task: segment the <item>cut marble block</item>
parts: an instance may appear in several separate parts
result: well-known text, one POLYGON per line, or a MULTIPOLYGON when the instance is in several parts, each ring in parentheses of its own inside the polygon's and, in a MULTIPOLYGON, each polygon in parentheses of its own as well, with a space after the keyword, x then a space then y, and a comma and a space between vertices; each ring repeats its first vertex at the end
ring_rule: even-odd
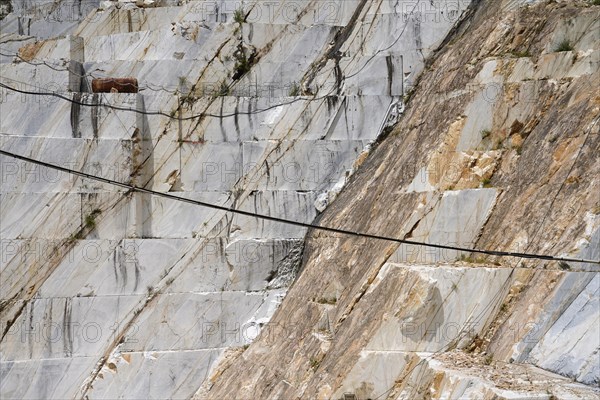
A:
POLYGON ((137 79, 140 93, 148 95, 153 95, 161 91, 168 92, 175 94, 183 92, 181 97, 185 99, 185 94, 198 79, 202 71, 206 66, 206 62, 191 60, 176 60, 166 59, 164 60, 122 61, 116 61, 112 60, 97 62, 88 62, 84 64, 84 69, 95 77, 134 77, 137 79))
POLYGON ((300 259, 303 242, 299 240, 268 239, 264 240, 244 240, 229 242, 226 238, 208 239, 203 243, 197 244, 200 249, 187 268, 178 276, 167 290, 173 293, 198 292, 217 292, 222 290, 243 291, 251 292, 273 288, 286 287, 295 276, 300 266, 300 259))
POLYGON ((390 55, 386 56, 379 55, 370 57, 366 56, 343 57, 338 61, 329 60, 325 66, 316 75, 314 81, 309 85, 312 91, 318 90, 318 97, 338 95, 375 95, 402 96, 414 80, 414 71, 421 71, 422 61, 417 60, 413 65, 401 55, 390 55), (340 78, 344 76, 345 80, 343 84, 340 78))
POLYGON ((3 239, 13 239, 41 235, 48 237, 67 237, 73 232, 77 232, 81 224, 80 195, 74 194, 52 193, 2 193, 0 207, 2 222, 0 232, 3 239), (68 219, 64 221, 62 215, 69 215, 68 219), (14 204, 20 204, 17 209, 14 204))
MULTIPOLYGON (((68 91, 76 92, 80 90, 81 78, 82 71, 81 64, 76 61, 64 60, 48 60, 48 63, 55 68, 45 67, 43 68, 20 61, 9 64, 2 64, 2 82, 8 86, 15 88, 22 91, 41 92, 58 92, 64 95, 68 96, 68 91)), ((38 101, 59 101, 56 98, 49 100, 45 95, 43 99, 37 99, 38 101)), ((2 88, 3 98, 8 98, 5 93, 8 89, 2 88)), ((19 97, 23 98, 25 95, 15 93, 15 97, 19 97)))
POLYGON ((113 192, 79 193, 2 193, 0 200, 0 214, 2 221, 0 228, 0 234, 3 239, 13 239, 42 238, 54 240, 59 239, 74 239, 80 231, 85 231, 86 225, 91 225, 87 218, 92 214, 96 215, 93 228, 86 234, 93 237, 114 238, 121 238, 128 234, 128 228, 134 221, 130 209, 129 203, 121 192, 113 192), (18 209, 15 204, 19 205, 18 209))
MULTIPOLYGON (((101 140, 68 138, 7 136, 0 136, 0 145, 3 150, 35 159, 54 165, 125 183, 129 181, 134 172, 134 167, 130 164, 133 153, 132 143, 128 141, 116 140, 101 140)), ((0 155, 0 170, 1 174, 0 187, 2 193, 48 193, 86 193, 114 191, 124 191, 121 188, 89 179, 79 177, 47 167, 16 159, 9 156, 0 155)))
MULTIPOLYGON (((359 2, 358 0, 350 0, 343 2, 317 2, 313 3, 307 2, 271 2, 264 0, 252 1, 246 8, 248 11, 247 21, 253 23, 258 23, 282 25, 290 25, 294 24, 306 26, 320 25, 341 26, 345 26, 350 20, 359 2)), ((222 6, 219 10, 207 8, 212 4, 207 1, 204 6, 198 8, 206 14, 210 12, 209 16, 216 20, 222 20, 231 21, 235 10, 239 7, 239 3, 233 0, 221 2, 222 6)))
MULTIPOLYGON (((222 219, 222 212, 216 211, 210 208, 145 194, 136 194, 132 207, 137 207, 136 227, 136 236, 142 238, 191 238, 206 235, 218 220, 222 219)), ((216 205, 230 207, 233 201, 231 193, 214 191, 216 192, 172 192, 171 194, 181 197, 216 205)))
MULTIPOLYGON (((296 122, 293 129, 304 134, 300 136, 306 140, 322 139, 346 141, 355 140, 362 140, 366 141, 375 140, 380 133, 379 129, 385 121, 392 98, 386 95, 380 96, 351 96, 331 97, 321 103, 310 119, 302 118, 296 122)), ((311 104, 309 109, 312 113, 315 107, 311 104)))
POLYGON ((85 20, 98 6, 101 0, 63 1, 56 2, 52 1, 40 1, 16 0, 11 2, 12 8, 12 12, 0 22, 0 30, 4 33, 17 33, 20 35, 29 35, 37 37, 39 39, 45 39, 68 35, 76 29, 80 21, 85 20))
POLYGON ((183 143, 171 142, 165 150, 159 154, 155 151, 154 164, 156 166, 153 182, 155 190, 168 191, 178 184, 183 191, 201 192, 206 191, 230 191, 248 170, 243 168, 242 149, 242 143, 238 142, 208 143, 183 143))
POLYGON ((404 74, 411 70, 404 71, 404 67, 403 56, 390 55, 388 56, 377 56, 373 58, 360 57, 354 58, 343 58, 340 62, 340 68, 344 71, 346 71, 346 75, 350 75, 344 84, 344 93, 350 95, 378 95, 385 94, 389 96, 404 96, 404 74))
MULTIPOLYGON (((310 223, 316 216, 316 211, 314 204, 316 197, 315 192, 279 191, 269 191, 253 191, 238 208, 246 211, 301 222, 310 223)), ((303 238, 306 233, 307 228, 246 216, 235 214, 230 226, 230 237, 236 240, 263 238, 281 238, 298 239, 303 238)))
POLYGON ((88 393, 89 399, 125 398, 130 399, 160 399, 164 398, 177 399, 189 399, 206 378, 207 379, 212 369, 220 359, 220 357, 224 350, 220 349, 199 350, 179 352, 133 352, 121 353, 110 359, 110 367, 104 367, 101 371, 102 376, 95 380, 93 386, 88 393))
POLYGON ((181 251, 189 244, 189 240, 181 239, 124 239, 122 240, 84 240, 78 241, 75 247, 68 252, 53 273, 41 287, 39 292, 41 297, 80 296, 98 296, 102 298, 124 295, 147 295, 149 288, 155 288, 161 279, 167 275, 170 266, 175 264, 181 256, 181 251))
POLYGON ((144 297, 139 295, 123 295, 106 297, 62 297, 33 299, 26 305, 21 313, 11 326, 3 340, 2 361, 72 357, 76 358, 92 356, 101 357, 106 346, 113 341, 118 331, 119 324, 144 297))
POLYGON ((0 391, 5 399, 59 399, 74 398, 79 387, 72 382, 83 382, 98 361, 98 357, 70 357, 68 358, 57 358, 11 361, 0 361, 0 391))
POLYGON ((124 351, 158 351, 162 350, 181 351, 222 348, 231 346, 238 347, 251 342, 257 334, 257 322, 250 321, 268 301, 275 300, 265 292, 257 293, 234 292, 225 291, 209 293, 178 293, 157 295, 153 307, 144 310, 135 322, 136 326, 130 333, 132 340, 127 340, 119 350, 124 351))
POLYGON ((261 23, 244 23, 241 27, 244 43, 257 49, 261 49, 266 46, 270 46, 271 50, 261 58, 260 62, 279 63, 290 62, 297 63, 300 65, 307 66, 317 58, 330 42, 335 34, 335 28, 323 25, 307 26, 300 26, 296 25, 286 26, 261 23), (276 40, 272 41, 275 36, 276 40))
POLYGON ((84 194, 69 194, 57 195, 52 198, 45 194, 1 194, 2 221, 0 234, 2 238, 2 299, 7 300, 37 289, 62 262, 71 265, 82 259, 87 263, 103 256, 104 248, 86 243, 78 245, 79 237, 99 238, 122 238, 132 231, 128 203, 122 200, 122 194, 110 193, 101 193, 91 196, 84 194), (23 214, 15 212, 13 204, 20 204, 23 214), (32 228, 37 223, 38 229, 32 228))
POLYGON ((123 9, 99 10, 94 12, 79 25, 74 34, 88 40, 94 37, 122 33, 156 30, 163 28, 169 28, 171 22, 175 22, 182 8, 180 7, 163 7, 159 8, 138 8, 129 10, 123 9))
MULTIPOLYGON (((244 97, 225 97, 217 99, 209 112, 228 116, 221 118, 206 117, 199 125, 190 123, 183 126, 184 136, 193 141, 201 139, 213 142, 230 141, 255 141, 276 139, 297 140, 316 140, 320 139, 337 140, 372 140, 376 138, 386 116, 392 99, 388 96, 332 96, 327 98, 314 101, 305 98, 279 97, 248 98, 244 97)), ((279 90, 277 85, 273 90, 279 90)))
POLYGON ((582 291, 577 290, 582 280, 572 275, 582 275, 571 273, 569 277, 579 281, 579 285, 568 285, 563 282, 562 289, 557 290, 558 295, 552 305, 561 307, 564 311, 550 326, 538 325, 525 340, 525 344, 536 343, 526 360, 540 367, 557 373, 561 375, 571 377, 581 382, 592 385, 597 383, 597 378, 600 374, 600 367, 598 363, 598 349, 600 345, 600 316, 598 312, 600 305, 600 275, 596 273, 583 274, 589 282, 582 291), (570 292, 572 301, 569 305, 564 300, 570 292), (572 294, 580 292, 573 300, 572 294), (558 300, 563 299, 562 305, 558 300), (570 287, 571 291, 567 292, 570 287))
POLYGON ((268 190, 290 190, 317 191, 330 188, 351 168, 354 161, 366 146, 366 142, 346 140, 347 141, 285 141, 275 144, 264 141, 260 142, 244 142, 243 147, 243 163, 245 167, 255 166, 259 167, 259 173, 254 173, 255 179, 249 178, 259 189, 268 190))
MULTIPOLYGON (((416 3, 404 2, 396 2, 396 9, 386 11, 379 9, 377 13, 369 12, 369 18, 353 32, 355 39, 347 41, 342 48, 342 51, 368 56, 373 55, 405 54, 409 52, 419 53, 422 59, 428 57, 437 47, 446 36, 446 32, 455 24, 462 13, 470 4, 470 0, 451 2, 437 0, 433 2, 416 3)), ((393 4, 395 2, 382 2, 382 8, 393 4)))
MULTIPOLYGON (((434 206, 433 210, 420 220, 413 230, 410 240, 422 242, 468 248, 470 249, 481 228, 486 221, 498 195, 496 189, 476 189, 453 191, 445 191, 440 201, 435 198, 428 201, 434 206)), ((396 262, 451 262, 462 256, 461 252, 453 250, 417 247, 413 245, 406 245, 402 244, 389 260, 396 262)))
MULTIPOLYGON (((380 287, 387 287, 381 282, 398 282, 397 298, 393 301, 398 312, 384 320, 365 348, 370 351, 415 351, 436 352, 451 347, 462 347, 469 343, 475 335, 482 333, 495 315, 494 310, 500 306, 508 290, 506 283, 512 273, 510 269, 446 267, 412 266, 388 263, 383 267, 368 293, 375 299, 380 296, 390 296, 380 287), (476 292, 478 296, 469 295, 476 292)), ((363 301, 369 301, 366 294, 363 301)))
POLYGON ((232 92, 234 94, 239 93, 243 95, 251 94, 256 85, 266 96, 278 97, 291 95, 293 86, 299 87, 298 84, 302 79, 305 72, 310 66, 310 62, 294 59, 281 62, 269 62, 266 60, 260 60, 253 68, 252 73, 244 76, 235 85, 232 92))
POLYGON ((78 25, 78 20, 57 20, 51 21, 36 19, 30 16, 21 16, 14 14, 10 14, 4 18, 0 24, 1 33, 12 33, 20 35, 36 37, 38 39, 45 39, 72 34, 78 25))
POLYGON ((85 59, 89 62, 95 61, 122 60, 190 60, 209 61, 217 54, 221 45, 231 37, 233 28, 228 26, 214 26, 214 31, 203 25, 197 25, 191 35, 181 35, 169 28, 157 30, 126 33, 118 33, 102 36, 94 36, 86 41, 85 50, 85 59))
POLYGON ((466 110, 467 120, 461 132, 459 140, 456 149, 458 151, 466 151, 473 150, 481 144, 482 138, 482 131, 489 131, 491 127, 491 120, 496 100, 500 97, 496 94, 497 86, 490 86, 483 89, 476 94, 472 102, 468 105, 466 110))
POLYGON ((65 38, 56 39, 52 39, 42 42, 40 47, 35 54, 35 59, 42 59, 46 62, 51 63, 47 60, 62 60, 75 61, 80 63, 84 63, 84 41, 81 37, 69 35, 65 38))
MULTIPOLYGON (((163 126, 164 117, 143 115, 135 111, 144 111, 145 107, 143 96, 138 94, 106 93, 99 94, 85 93, 60 93, 69 100, 54 97, 19 94, 2 88, 0 92, 6 100, 0 105, 0 109, 10 111, 4 114, 0 126, 0 133, 8 135, 32 136, 66 138, 98 138, 131 139, 135 132, 136 128, 153 132, 158 136, 159 128, 163 126), (36 118, 30 118, 32 112, 36 112, 36 118)), ((32 91, 39 92, 45 90, 41 88, 32 91)), ((151 107, 149 110, 156 111, 160 109, 151 107)), ((169 100, 169 97, 160 97, 164 100, 169 100)), ((152 95, 149 100, 155 102, 152 95)), ((168 110, 168 106, 162 105, 168 110)))

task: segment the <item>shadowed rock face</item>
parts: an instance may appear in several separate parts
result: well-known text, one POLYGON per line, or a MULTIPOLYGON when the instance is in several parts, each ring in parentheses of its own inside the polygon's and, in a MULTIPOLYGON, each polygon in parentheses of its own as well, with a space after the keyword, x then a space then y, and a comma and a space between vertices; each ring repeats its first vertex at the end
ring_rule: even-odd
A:
MULTIPOLYGON (((599 127, 600 8, 585 2, 538 3, 527 6, 506 2, 480 2, 471 16, 446 39, 423 73, 398 124, 370 155, 330 207, 319 218, 319 224, 352 230, 483 249, 507 250, 598 259, 600 246, 599 127)), ((287 328, 284 334, 261 337, 242 353, 232 352, 198 393, 197 398, 377 398, 395 399, 440 398, 598 398, 598 352, 600 332, 598 315, 599 275, 597 266, 586 264, 563 264, 402 247, 381 241, 336 236, 312 230, 307 240, 302 271, 269 325, 287 328)))
MULTIPOLYGON (((365 159, 381 132, 388 132, 403 111, 403 98, 424 68, 424 60, 437 48, 471 2, 448 5, 445 1, 423 2, 417 7, 388 1, 282 2, 244 2, 245 13, 239 14, 237 1, 60 1, 43 3, 13 0, 12 11, 2 21, 2 83, 22 92, 56 92, 68 100, 1 89, 0 148, 87 173, 199 201, 309 223, 330 204, 365 159), (93 93, 93 79, 137 78, 139 93, 93 93)), ((2 157, 0 204, 1 265, 0 294, 1 325, 0 390, 1 398, 190 398, 221 365, 230 349, 242 350, 258 336, 275 339, 290 332, 288 325, 267 324, 297 276, 304 255, 306 229, 169 200, 47 170, 2 157)), ((496 189, 476 190, 472 205, 481 209, 470 225, 479 227, 497 196, 496 189)), ((317 300, 324 304, 335 303, 343 287, 332 281, 317 300)), ((444 290, 423 286, 423 291, 437 305, 444 290)), ((444 209, 454 209, 462 195, 443 198, 444 209)), ((447 226, 446 219, 432 214, 434 226, 447 226)), ((454 232, 453 236, 465 242, 475 237, 454 232)), ((329 320, 320 317, 321 328, 328 329, 329 320)))

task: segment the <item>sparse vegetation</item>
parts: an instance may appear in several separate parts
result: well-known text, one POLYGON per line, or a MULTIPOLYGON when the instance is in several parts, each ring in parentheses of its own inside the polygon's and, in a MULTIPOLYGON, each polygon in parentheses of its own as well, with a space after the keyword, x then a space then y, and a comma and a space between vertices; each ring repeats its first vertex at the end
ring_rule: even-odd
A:
POLYGON ((414 94, 414 88, 412 88, 408 90, 403 97, 403 103, 408 103, 414 94))
POLYGON ((571 43, 566 39, 564 39, 555 47, 554 52, 564 52, 571 51, 574 49, 571 43))
POLYGON ((311 357, 310 362, 310 367, 314 370, 318 369, 320 362, 317 358, 311 357))
POLYGON ((71 244, 77 240, 83 239, 84 237, 82 230, 80 230, 70 235, 67 240, 67 244, 71 244))
POLYGON ((496 150, 498 150, 502 148, 503 148, 503 141, 500 139, 498 139, 494 144, 493 148, 491 149, 496 150))
POLYGON ((236 58, 236 62, 234 68, 234 80, 238 79, 248 72, 251 68, 251 64, 249 60, 244 51, 241 50, 237 52, 236 58))
POLYGON ((337 303, 337 299, 335 298, 327 298, 323 297, 316 300, 316 302, 320 304, 328 304, 333 305, 337 303))
POLYGON ((219 85, 217 96, 225 96, 229 95, 230 91, 230 90, 229 86, 225 80, 222 80, 219 85))
POLYGON ((466 262, 464 263, 482 264, 486 262, 485 258, 483 257, 475 257, 471 255, 468 255, 464 254, 460 256, 459 261, 466 262))
POLYGON ((600 0, 592 0, 589 2, 593 5, 600 5, 600 0))
POLYGON ((491 179, 489 178, 485 178, 481 180, 482 187, 487 188, 491 187, 491 179))
POLYGON ((484 360, 485 365, 491 365, 493 361, 493 356, 491 355, 487 355, 484 360))
POLYGON ((300 86, 295 82, 294 82, 291 87, 289 92, 289 96, 291 97, 295 97, 300 95, 300 86))
POLYGON ((181 106, 186 105, 190 108, 192 107, 194 103, 198 100, 198 97, 194 96, 191 91, 190 93, 189 93, 181 99, 181 106))
POLYGON ((101 213, 101 209, 94 209, 90 214, 86 216, 84 221, 85 227, 91 230, 95 228, 96 226, 96 217, 101 213))
POLYGON ((239 24, 243 24, 246 20, 246 17, 242 8, 239 8, 234 11, 234 21, 239 24))
POLYGON ((485 130, 481 130, 480 134, 481 134, 482 139, 486 139, 487 138, 491 135, 491 131, 490 130, 484 129, 485 130))
POLYGON ((509 53, 514 57, 519 58, 531 57, 531 54, 527 51, 513 51, 509 53))
POLYGON ((513 149, 516 151, 517 155, 521 155, 522 153, 522 144, 517 145, 513 146, 513 149))
POLYGON ((571 268, 569 264, 563 261, 560 261, 558 264, 560 269, 565 270, 570 270, 571 268))

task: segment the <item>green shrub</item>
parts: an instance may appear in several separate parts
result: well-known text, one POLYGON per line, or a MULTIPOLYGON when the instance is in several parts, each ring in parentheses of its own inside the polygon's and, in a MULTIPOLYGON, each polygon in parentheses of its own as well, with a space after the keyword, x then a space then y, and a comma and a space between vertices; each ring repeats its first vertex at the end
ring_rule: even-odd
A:
POLYGON ((571 51, 574 49, 570 42, 568 40, 564 39, 557 45, 554 51, 555 52, 564 52, 571 51))
POLYGON ((246 18, 244 12, 242 8, 239 8, 234 11, 234 21, 239 24, 243 24, 245 22, 246 18))
POLYGON ((96 217, 101 213, 101 209, 94 209, 90 214, 85 217, 85 224, 86 228, 90 229, 94 229, 96 226, 96 217))
POLYGON ((527 51, 512 51, 510 54, 515 57, 518 58, 531 57, 531 54, 527 51))
POLYGON ((294 82, 291 87, 289 92, 289 96, 291 97, 295 97, 300 95, 300 89, 299 85, 295 82, 294 82))

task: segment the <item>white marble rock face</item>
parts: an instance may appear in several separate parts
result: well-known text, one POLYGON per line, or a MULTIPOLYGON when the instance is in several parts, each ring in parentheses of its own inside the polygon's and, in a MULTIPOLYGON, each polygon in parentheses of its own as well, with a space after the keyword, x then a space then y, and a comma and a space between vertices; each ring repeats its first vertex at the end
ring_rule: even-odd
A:
MULTIPOLYGON (((2 81, 19 90, 56 92, 84 106, 53 97, 32 96, 1 89, 0 148, 107 178, 207 203, 308 223, 317 217, 316 200, 340 190, 356 160, 380 134, 392 107, 409 89, 423 67, 422 59, 440 43, 469 2, 461 2, 453 18, 415 19, 415 14, 386 2, 337 1, 333 2, 243 2, 248 15, 244 24, 235 22, 236 1, 57 1, 52 4, 12 0, 13 10, 2 22, 2 81), (140 93, 91 93, 91 79, 103 77, 136 77, 140 93), (324 59, 340 31, 350 23, 348 37, 340 46, 339 64, 324 59), (247 57, 259 55, 249 72, 234 80, 241 43, 247 57), (308 87, 299 87, 305 77, 311 77, 308 87), (364 22, 352 25, 355 16, 364 22), (347 79, 340 83, 340 70, 347 79)), ((51 171, 1 156, 2 178, 0 184, 1 288, 0 397, 29 399, 96 398, 190 398, 215 369, 227 349, 247 346, 261 333, 299 271, 306 228, 169 200, 51 171)), ((446 227, 446 235, 468 240, 483 222, 496 193, 484 189, 471 198, 482 211, 464 233, 440 216, 431 223, 446 227)), ((432 15, 444 10, 436 0, 432 15)), ((440 207, 453 207, 450 196, 440 207)))

